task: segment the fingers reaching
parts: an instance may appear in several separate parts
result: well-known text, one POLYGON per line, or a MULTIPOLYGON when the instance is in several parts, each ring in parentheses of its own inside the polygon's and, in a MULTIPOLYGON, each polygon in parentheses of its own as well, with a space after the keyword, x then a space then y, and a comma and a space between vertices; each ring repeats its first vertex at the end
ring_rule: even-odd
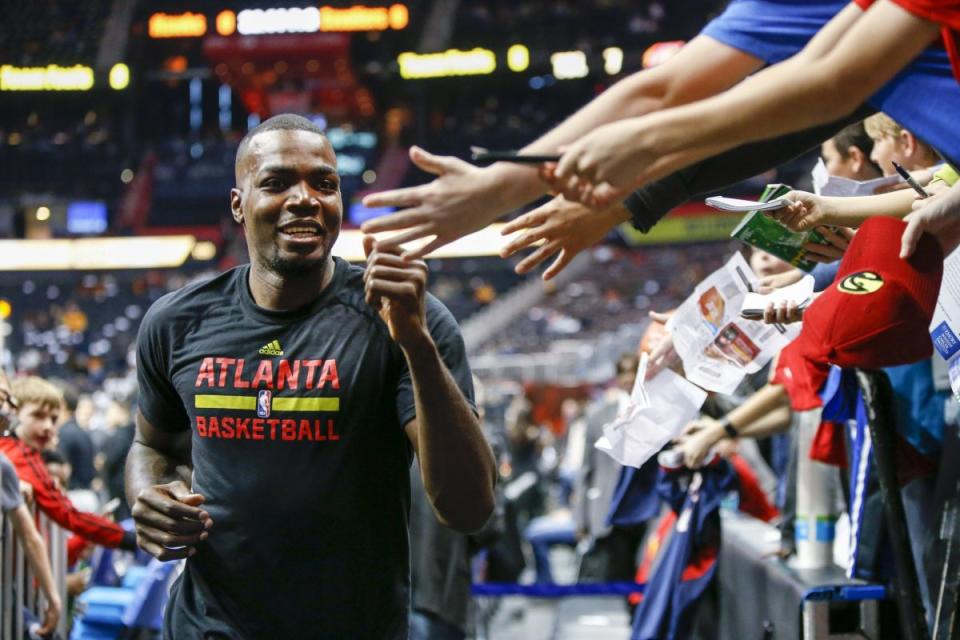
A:
POLYGON ((904 259, 909 258, 915 252, 919 239, 923 232, 922 217, 913 212, 905 218, 908 224, 902 235, 900 257, 904 259))

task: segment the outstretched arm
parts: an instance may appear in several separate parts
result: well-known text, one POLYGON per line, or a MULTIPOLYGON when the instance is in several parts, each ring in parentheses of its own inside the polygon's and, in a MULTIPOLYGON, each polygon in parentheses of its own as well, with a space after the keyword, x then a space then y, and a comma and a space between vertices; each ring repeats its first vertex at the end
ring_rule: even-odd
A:
POLYGON ((551 279, 570 263, 578 253, 603 239, 611 228, 629 220, 639 230, 647 232, 672 209, 699 195, 712 192, 758 174, 771 167, 780 165, 816 147, 845 127, 866 117, 876 111, 865 104, 849 116, 827 124, 777 138, 746 144, 683 169, 633 192, 621 203, 596 211, 580 203, 560 196, 508 223, 501 231, 505 235, 523 230, 502 249, 501 256, 506 257, 537 243, 543 243, 516 266, 517 273, 526 273, 555 254, 560 254, 543 274, 545 280, 551 279))
POLYGON ((425 491, 440 522, 466 534, 479 530, 493 514, 496 471, 492 452, 483 435, 479 421, 447 367, 427 325, 426 314, 426 265, 420 261, 405 262, 397 245, 377 244, 370 235, 363 238, 368 261, 364 277, 367 303, 377 310, 406 358, 414 397, 416 416, 405 425, 406 432, 419 459, 425 491))
MULTIPOLYGON (((537 168, 508 163, 498 163, 482 169, 451 157, 434 156, 415 146, 411 151, 411 159, 420 168, 438 177, 428 184, 369 195, 364 200, 364 205, 398 207, 397 213, 364 223, 363 230, 369 233, 399 231, 399 243, 435 236, 434 241, 409 253, 409 257, 421 257, 435 249, 485 226, 505 214, 543 195, 546 187, 538 178, 537 168)), ((553 130, 523 149, 526 153, 557 153, 561 146, 572 142, 603 124, 698 100, 725 90, 762 66, 760 59, 701 35, 691 41, 676 55, 660 66, 638 72, 622 80, 596 98, 553 130)))
POLYGON ((785 390, 779 385, 769 384, 757 392, 741 405, 730 412, 721 420, 704 418, 694 422, 687 427, 686 435, 681 441, 679 447, 684 455, 685 465, 692 468, 699 467, 708 452, 718 442, 729 435, 724 427, 724 423, 728 424, 736 431, 738 436, 760 438, 782 431, 789 427, 792 416, 785 390))
POLYGON ((939 31, 939 25, 916 17, 888 0, 880 0, 857 20, 855 7, 844 10, 797 56, 758 73, 736 87, 720 95, 689 105, 599 128, 567 149, 557 168, 555 184, 563 184, 567 194, 579 193, 578 199, 591 206, 600 207, 623 195, 628 187, 643 184, 739 144, 780 135, 833 120, 851 112, 929 45, 939 31), (811 47, 826 52, 813 56, 811 47), (836 45, 826 48, 832 38, 836 45))

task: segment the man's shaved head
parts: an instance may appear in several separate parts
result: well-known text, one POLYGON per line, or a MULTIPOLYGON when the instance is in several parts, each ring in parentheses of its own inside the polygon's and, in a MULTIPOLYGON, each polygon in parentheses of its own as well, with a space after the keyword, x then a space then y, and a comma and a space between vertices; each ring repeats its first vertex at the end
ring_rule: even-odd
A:
POLYGON ((301 116, 293 114, 281 114, 270 118, 248 131, 238 146, 235 159, 235 176, 237 185, 240 186, 241 180, 241 169, 252 141, 259 134, 271 131, 284 130, 298 130, 310 132, 325 137, 325 131, 309 120, 301 116))

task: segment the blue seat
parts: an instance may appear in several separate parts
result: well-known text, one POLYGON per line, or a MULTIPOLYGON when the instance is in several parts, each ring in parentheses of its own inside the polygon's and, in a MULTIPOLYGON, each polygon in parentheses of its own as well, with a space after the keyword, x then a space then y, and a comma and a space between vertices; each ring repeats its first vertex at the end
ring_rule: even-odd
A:
POLYGON ((90 622, 81 619, 74 622, 70 637, 72 640, 117 640, 120 630, 115 625, 90 622))
POLYGON ((112 587, 93 587, 79 597, 83 613, 75 624, 70 640, 116 640, 125 629, 161 630, 163 611, 168 598, 168 583, 176 563, 152 559, 148 566, 139 571, 130 569, 141 574, 138 581, 136 574, 130 578, 129 583, 136 582, 136 588, 112 587))
POLYGON ((135 565, 130 565, 127 569, 125 574, 120 582, 120 586, 126 589, 135 589, 144 579, 148 577, 150 573, 150 569, 149 565, 145 566, 135 565))
POLYGON ((135 590, 115 587, 101 587, 95 586, 84 592, 78 599, 84 608, 83 619, 92 623, 121 625, 123 613, 133 604, 135 596, 135 590))
POLYGON ((131 628, 158 630, 162 628, 163 612, 169 596, 168 588, 171 574, 176 566, 177 562, 162 562, 154 558, 147 567, 147 574, 138 585, 135 591, 136 595, 133 602, 124 612, 122 619, 124 626, 131 628))

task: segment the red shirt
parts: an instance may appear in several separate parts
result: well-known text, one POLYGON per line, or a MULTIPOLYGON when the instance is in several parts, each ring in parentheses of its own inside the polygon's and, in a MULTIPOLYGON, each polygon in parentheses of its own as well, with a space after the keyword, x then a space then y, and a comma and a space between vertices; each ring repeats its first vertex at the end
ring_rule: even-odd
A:
POLYGON ((31 484, 34 489, 34 498, 38 506, 45 514, 62 527, 75 533, 93 543, 112 548, 119 547, 124 537, 124 530, 114 522, 95 514, 78 511, 69 500, 56 486, 46 469, 39 451, 12 436, 2 436, 0 440, 0 450, 14 465, 20 479, 31 484))
MULTIPOLYGON (((896 4, 908 12, 915 16, 941 25, 941 32, 944 44, 949 56, 955 78, 960 82, 960 46, 957 41, 957 35, 960 30, 960 0, 891 0, 896 4)), ((876 0, 854 0, 858 6, 866 11, 876 0)))

